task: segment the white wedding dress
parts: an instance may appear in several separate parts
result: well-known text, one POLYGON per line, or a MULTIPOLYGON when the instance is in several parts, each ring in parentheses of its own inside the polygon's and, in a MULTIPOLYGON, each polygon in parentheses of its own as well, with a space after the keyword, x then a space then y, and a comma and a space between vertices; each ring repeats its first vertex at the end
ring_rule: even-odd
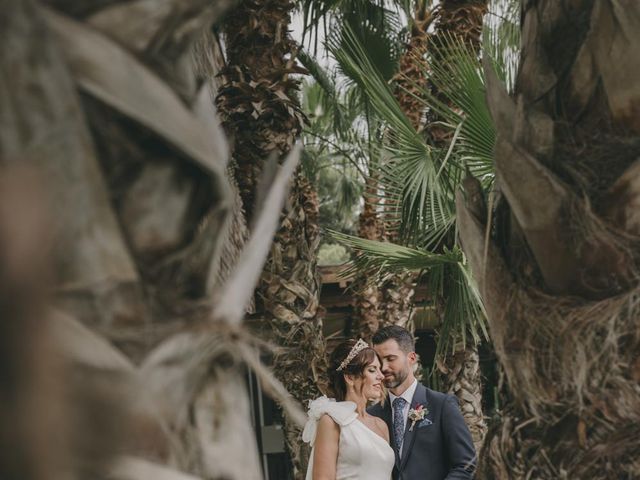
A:
MULTIPOLYGON (((336 480, 390 480, 395 460, 394 451, 387 441, 360 421, 356 412, 356 404, 352 402, 338 402, 323 396, 311 402, 309 406, 308 420, 303 431, 303 441, 314 445, 317 428, 317 423, 323 414, 328 414, 340 426, 340 436, 337 463, 336 480)), ((313 470, 313 448, 305 480, 312 480, 313 470)))

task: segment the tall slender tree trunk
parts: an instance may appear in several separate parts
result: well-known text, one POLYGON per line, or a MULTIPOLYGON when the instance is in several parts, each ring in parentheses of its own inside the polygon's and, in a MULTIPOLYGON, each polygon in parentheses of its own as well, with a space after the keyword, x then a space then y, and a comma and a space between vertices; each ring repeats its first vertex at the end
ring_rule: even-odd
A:
MULTIPOLYGON (((456 395, 463 415, 472 435, 476 451, 480 452, 487 429, 482 406, 482 380, 479 361, 478 346, 470 332, 453 332, 453 350, 447 350, 441 358, 436 358, 437 371, 440 375, 440 382, 443 391, 456 395)), ((487 0, 443 0, 436 10, 436 25, 431 41, 430 53, 434 61, 441 61, 447 57, 447 45, 453 40, 461 41, 471 52, 479 53, 480 49, 484 15, 487 11, 487 0)), ((442 120, 432 112, 428 116, 426 130, 430 143, 437 147, 446 148, 452 140, 451 132, 437 123, 442 120)), ((445 98, 432 83, 431 90, 435 97, 447 102, 445 98)))
MULTIPOLYGON (((369 277, 363 272, 358 272, 353 287, 354 327, 359 337, 370 341, 374 333, 380 328, 382 292, 376 281, 369 277)), ((375 174, 371 174, 365 181, 365 191, 363 197, 363 208, 358 221, 358 237, 370 240, 382 240, 384 236, 384 227, 377 209, 379 192, 375 174)))
MULTIPOLYGON (((245 0, 226 21, 225 26, 228 65, 223 73, 223 82, 217 100, 225 128, 234 140, 233 156, 240 192, 245 210, 251 218, 257 210, 256 200, 258 193, 257 179, 270 155, 282 156, 290 150, 301 130, 304 119, 296 96, 299 82, 289 75, 302 71, 295 64, 295 45, 289 36, 288 31, 293 3, 287 0, 245 0)), ((324 358, 325 349, 319 307, 319 276, 317 270, 317 251, 319 246, 318 199, 313 188, 299 170, 294 180, 277 235, 261 280, 256 301, 270 326, 279 349, 274 359, 274 368, 278 377, 297 400, 303 404, 319 395, 325 371, 324 358)), ((301 431, 285 418, 286 445, 293 461, 295 478, 304 478, 309 453, 301 441, 301 431)))
POLYGON ((640 136, 638 76, 640 72, 640 6, 635 2, 537 0, 523 3, 521 60, 513 99, 487 67, 487 99, 498 134, 494 157, 500 196, 487 244, 487 208, 479 192, 477 179, 468 178, 457 198, 458 219, 462 243, 486 306, 491 336, 511 397, 498 422, 491 428, 482 455, 479 477, 489 479, 562 478, 617 479, 640 477, 639 451, 640 405, 639 385, 640 313, 637 303, 640 232, 638 215, 640 136))

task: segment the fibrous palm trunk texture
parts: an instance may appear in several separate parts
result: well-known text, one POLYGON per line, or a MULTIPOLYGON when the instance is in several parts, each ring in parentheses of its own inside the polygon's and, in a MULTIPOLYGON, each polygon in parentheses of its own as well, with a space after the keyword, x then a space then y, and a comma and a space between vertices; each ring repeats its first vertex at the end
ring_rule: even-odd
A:
MULTIPOLYGON (((380 327, 382 293, 375 279, 368 277, 365 272, 359 272, 354 281, 353 288, 354 327, 359 337, 370 342, 373 335, 380 327)), ((374 172, 365 179, 365 191, 363 197, 363 209, 359 216, 358 223, 358 237, 370 240, 382 240, 384 236, 384 227, 377 208, 379 195, 378 184, 374 172)))
POLYGON ((417 131, 421 131, 424 127, 425 119, 424 120, 425 106, 421 98, 421 91, 428 88, 428 79, 424 74, 427 64, 427 57, 429 53, 430 37, 428 30, 434 20, 431 10, 427 8, 426 2, 415 2, 419 4, 411 21, 411 32, 409 40, 399 61, 399 70, 393 79, 394 95, 401 107, 403 112, 417 131))
MULTIPOLYGON (((281 157, 291 149, 305 122, 296 95, 300 81, 290 76, 301 71, 295 62, 295 43, 289 38, 288 30, 293 3, 285 0, 245 0, 225 21, 226 48, 228 64, 222 73, 222 83, 217 100, 225 129, 233 140, 233 160, 244 208, 248 215, 253 216, 259 209, 260 188, 257 180, 270 156, 281 157)), ((324 373, 324 342, 319 307, 319 276, 317 270, 317 252, 320 240, 318 222, 318 200, 314 189, 299 171, 296 175, 282 217, 282 221, 261 279, 256 302, 273 332, 273 339, 279 348, 274 357, 274 368, 278 377, 297 400, 303 404, 319 395, 324 373)), ((301 432, 298 426, 285 419, 286 445, 293 462, 295 478, 304 478, 309 453, 301 440, 301 432)))
MULTIPOLYGON (((51 276, 42 279, 32 272, 24 278, 38 286, 49 280, 56 312, 51 312, 51 302, 34 287, 24 286, 22 295, 33 295, 33 306, 10 319, 29 325, 43 317, 33 341, 39 343, 42 336, 63 362, 64 374, 52 370, 48 361, 45 374, 63 394, 65 428, 51 428, 44 410, 29 421, 44 420, 35 429, 17 416, 8 423, 35 443, 23 458, 43 463, 14 476, 2 477, 35 480, 39 478, 74 478, 259 479, 261 472, 244 378, 244 364, 251 365, 271 392, 286 401, 281 386, 257 360, 258 352, 240 322, 270 243, 293 160, 264 184, 270 206, 254 219, 256 231, 236 270, 221 273, 220 255, 228 241, 228 219, 233 200, 225 173, 228 155, 225 139, 217 125, 209 76, 219 68, 211 54, 215 46, 210 31, 215 20, 229 8, 229 1, 193 0, 145 1, 9 0, 3 4, 0 52, 0 167, 27 167, 42 184, 40 206, 49 220, 51 276), (59 449, 70 458, 59 468, 46 462, 59 449), (37 457, 43 434, 50 452, 37 457), (214 292, 223 299, 213 301, 214 292)), ((33 411, 38 398, 51 398, 52 409, 58 397, 39 384, 42 362, 30 364, 33 347, 19 333, 8 342, 25 353, 25 384, 16 390, 33 411)), ((0 299, 6 299, 8 275, 0 275, 0 299)), ((39 231, 18 225, 17 231, 39 236, 39 231)), ((28 258, 30 242, 22 242, 26 249, 16 258, 28 258)), ((20 220, 20 207, 10 213, 20 220)))
POLYGON ((510 398, 487 436, 478 476, 485 479, 639 478, 640 439, 636 433, 640 427, 640 346, 639 273, 640 221, 638 216, 640 136, 638 76, 640 72, 640 6, 634 1, 583 0, 579 1, 538 0, 523 2, 521 56, 514 97, 509 95, 487 66, 487 100, 498 132, 494 157, 499 197, 487 245, 487 207, 477 192, 477 181, 469 177, 457 198, 458 219, 462 243, 486 306, 491 337, 506 380, 510 398))
POLYGON ((459 338, 451 351, 436 359, 437 371, 440 375, 440 383, 442 390, 456 396, 463 416, 472 436, 476 452, 480 453, 487 430, 487 424, 485 420, 482 405, 482 389, 483 385, 478 348, 468 336, 466 344, 462 345, 459 338))
MULTIPOLYGON (((488 0, 444 0, 434 9, 435 23, 435 28, 430 40, 430 54, 434 62, 441 62, 446 58, 448 45, 450 45, 452 40, 457 41, 465 45, 469 52, 479 53, 481 47, 484 18, 488 8, 488 0)), ((441 119, 437 113, 431 111, 427 118, 427 132, 430 142, 436 146, 445 146, 450 143, 452 136, 450 130, 437 124, 441 119)), ((434 97, 446 102, 447 98, 442 96, 437 87, 431 83, 430 87, 434 97)))
MULTIPOLYGON (((482 379, 479 360, 478 346, 469 332, 463 336, 463 332, 451 332, 454 336, 452 349, 444 350, 442 357, 436 359, 437 369, 442 390, 457 396, 465 420, 472 434, 476 451, 480 451, 487 428, 482 407, 482 379)), ((430 40, 430 54, 433 62, 446 62, 447 47, 453 41, 461 42, 470 52, 478 54, 480 49, 483 19, 487 11, 487 0, 443 0, 435 10, 435 28, 430 40)), ((425 131, 431 145, 441 148, 447 148, 453 136, 450 130, 438 124, 442 120, 436 112, 429 112, 425 131)), ((430 84, 430 89, 433 96, 444 102, 448 102, 447 98, 439 92, 435 85, 430 84)))
POLYGON ((233 143, 233 165, 247 217, 251 218, 256 207, 256 195, 259 179, 269 155, 282 155, 289 152, 301 131, 304 118, 295 94, 298 90, 299 82, 292 74, 304 72, 295 63, 295 43, 290 37, 288 31, 293 2, 284 0, 243 0, 225 20, 224 27, 227 65, 221 73, 221 84, 217 99, 217 105, 223 121, 223 125, 233 143))

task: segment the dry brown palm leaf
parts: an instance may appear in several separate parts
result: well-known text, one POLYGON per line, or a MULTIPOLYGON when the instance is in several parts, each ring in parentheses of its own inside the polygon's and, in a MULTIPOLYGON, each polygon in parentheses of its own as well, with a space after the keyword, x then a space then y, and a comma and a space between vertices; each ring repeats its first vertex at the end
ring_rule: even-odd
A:
POLYGON ((33 2, 16 2, 3 29, 3 35, 10 40, 2 43, 0 55, 3 72, 0 89, 1 116, 12 120, 4 122, 0 135, 0 145, 4 162, 18 161, 35 167, 41 176, 47 179, 48 202, 56 207, 53 214, 55 233, 54 259, 60 299, 65 308, 77 308, 80 319, 95 323, 109 323, 116 319, 145 318, 145 309, 138 288, 140 281, 110 203, 108 194, 78 96, 54 41, 38 21, 40 12, 33 2), (94 307, 108 297, 100 308, 94 307))
POLYGON ((214 320, 213 327, 200 327, 200 331, 183 332, 171 337, 163 342, 148 355, 142 365, 142 375, 153 390, 161 395, 170 411, 178 413, 179 422, 184 422, 185 407, 202 387, 207 377, 212 359, 228 355, 237 358, 233 340, 241 334, 239 328, 259 277, 271 245, 271 240, 277 228, 281 207, 286 196, 291 176, 299 160, 300 148, 298 147, 288 156, 272 184, 263 209, 250 238, 243 250, 240 261, 221 293, 220 299, 211 315, 214 320))
POLYGON ((218 303, 215 308, 214 316, 232 325, 239 325, 243 318, 245 310, 251 299, 271 246, 271 241, 279 225, 280 212, 288 191, 290 182, 299 160, 301 151, 299 144, 290 153, 275 177, 267 195, 250 237, 241 255, 241 260, 235 272, 225 287, 218 303))
POLYGON ((247 365, 256 375, 260 381, 263 391, 273 399, 278 402, 289 419, 299 427, 303 427, 306 421, 307 417, 297 401, 290 394, 279 380, 274 376, 273 372, 262 363, 259 358, 258 351, 244 344, 240 344, 239 347, 241 356, 247 365))
POLYGON ((105 370, 115 370, 133 373, 135 368, 131 361, 105 338, 93 331, 71 316, 63 312, 53 312, 52 319, 52 334, 53 340, 69 360, 85 366, 105 370))
POLYGON ((116 480, 147 480, 151 479, 158 480, 200 480, 200 477, 193 476, 159 464, 151 462, 141 458, 131 457, 120 457, 113 462, 109 469, 109 478, 116 480))
POLYGON ((208 126, 197 120, 172 90, 153 73, 130 54, 112 41, 95 31, 89 29, 75 21, 47 10, 46 19, 61 44, 72 72, 78 84, 91 95, 158 134, 180 150, 211 175, 218 201, 226 197, 228 187, 224 179, 224 171, 228 158, 228 152, 212 140, 209 128, 215 128, 215 123, 208 126))
POLYGON ((88 23, 133 51, 141 54, 151 49, 160 38, 164 40, 170 38, 177 43, 186 43, 185 38, 201 30, 203 26, 208 26, 217 21, 237 1, 231 0, 137 0, 117 4, 102 9, 96 12, 88 19, 88 23))

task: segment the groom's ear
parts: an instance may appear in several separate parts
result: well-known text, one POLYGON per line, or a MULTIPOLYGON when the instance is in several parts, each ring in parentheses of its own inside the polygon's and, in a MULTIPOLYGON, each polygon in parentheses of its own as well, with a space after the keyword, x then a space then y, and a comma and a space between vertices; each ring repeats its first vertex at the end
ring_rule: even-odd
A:
POLYGON ((411 352, 407 354, 407 358, 409 359, 411 365, 414 365, 417 361, 417 356, 416 352, 411 352))

